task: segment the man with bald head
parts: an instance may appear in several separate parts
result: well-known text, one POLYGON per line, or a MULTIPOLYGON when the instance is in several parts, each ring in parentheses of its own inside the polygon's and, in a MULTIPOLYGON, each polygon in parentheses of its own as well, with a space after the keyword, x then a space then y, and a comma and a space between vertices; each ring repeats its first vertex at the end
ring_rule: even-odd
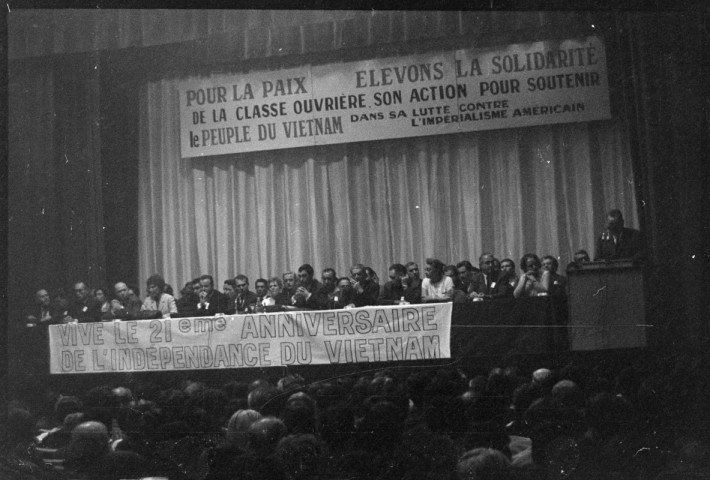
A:
POLYGON ((479 264, 480 272, 474 273, 471 277, 467 294, 472 301, 502 298, 513 298, 513 289, 507 281, 498 282, 498 275, 499 271, 496 268, 497 261, 493 255, 489 253, 484 253, 479 258, 479 264))
POLYGON ((76 323, 95 322, 100 321, 102 316, 101 305, 94 297, 85 282, 81 281, 75 283, 73 288, 74 298, 69 307, 68 314, 61 320, 65 323, 76 323))
POLYGON ((114 297, 111 302, 109 310, 102 315, 102 320, 106 321, 113 320, 130 320, 135 319, 142 306, 142 302, 137 299, 132 299, 129 293, 129 288, 125 282, 117 282, 114 286, 114 297))
POLYGON ((26 317, 26 323, 28 326, 33 325, 48 325, 52 323, 52 312, 50 295, 46 289, 41 289, 36 291, 35 296, 35 305, 28 313, 26 317))

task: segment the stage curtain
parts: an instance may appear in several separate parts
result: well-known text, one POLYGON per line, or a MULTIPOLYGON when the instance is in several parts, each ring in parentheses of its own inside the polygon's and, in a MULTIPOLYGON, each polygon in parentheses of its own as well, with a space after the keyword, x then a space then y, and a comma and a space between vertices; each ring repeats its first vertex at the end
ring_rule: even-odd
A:
POLYGON ((604 226, 606 209, 617 207, 624 210, 628 226, 638 226, 626 128, 618 121, 591 122, 314 147, 186 159, 180 159, 177 79, 147 83, 141 94, 140 131, 139 268, 142 281, 154 272, 164 275, 167 281, 180 285, 201 274, 212 273, 218 283, 240 272, 248 276, 252 286, 255 278, 281 274, 309 262, 317 271, 330 266, 343 276, 353 263, 360 262, 373 267, 384 281, 390 263, 413 260, 422 264, 426 257, 436 257, 449 264, 470 258, 475 265, 481 252, 492 252, 500 258, 510 257, 517 263, 526 251, 559 256, 562 270, 577 248, 586 248, 592 255, 594 239, 604 226))

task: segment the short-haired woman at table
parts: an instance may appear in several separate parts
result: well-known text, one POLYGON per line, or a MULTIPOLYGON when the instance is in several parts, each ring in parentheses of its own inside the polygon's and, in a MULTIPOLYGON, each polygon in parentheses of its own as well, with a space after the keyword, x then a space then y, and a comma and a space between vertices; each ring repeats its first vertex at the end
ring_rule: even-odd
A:
POLYGON ((454 291, 454 285, 452 279, 444 274, 445 265, 437 259, 426 259, 426 277, 422 282, 422 302, 444 302, 451 301, 454 291))
POLYGON ((527 253, 521 258, 520 265, 523 272, 519 279, 514 291, 514 298, 521 298, 532 297, 540 295, 547 295, 550 287, 550 272, 546 270, 541 270, 541 262, 538 256, 532 253, 527 253))

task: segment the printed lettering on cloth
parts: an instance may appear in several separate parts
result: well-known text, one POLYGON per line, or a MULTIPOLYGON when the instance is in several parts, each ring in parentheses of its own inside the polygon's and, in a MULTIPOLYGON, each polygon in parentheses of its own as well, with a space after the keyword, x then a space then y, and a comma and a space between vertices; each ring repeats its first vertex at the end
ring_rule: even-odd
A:
POLYGON ((49 329, 50 355, 50 374, 126 372, 238 368, 299 365, 340 364, 450 358, 451 303, 437 304, 370 307, 343 310, 282 312, 262 314, 51 325, 49 329))
POLYGON ((590 36, 586 38, 544 41, 471 49, 462 49, 321 65, 307 65, 290 69, 214 75, 186 80, 179 85, 180 142, 182 158, 389 139, 598 120, 611 118, 605 47, 601 37, 590 36))

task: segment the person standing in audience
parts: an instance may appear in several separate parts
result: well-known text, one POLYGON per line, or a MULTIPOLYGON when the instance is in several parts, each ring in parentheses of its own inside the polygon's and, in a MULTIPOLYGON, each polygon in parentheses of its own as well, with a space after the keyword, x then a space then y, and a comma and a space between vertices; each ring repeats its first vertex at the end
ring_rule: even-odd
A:
POLYGON ((356 264, 351 267, 351 284, 353 291, 353 305, 356 307, 360 307, 372 305, 377 305, 377 301, 379 294, 379 286, 375 283, 369 280, 366 273, 365 266, 361 264, 356 264))
POLYGON ((299 267, 298 272, 299 283, 293 296, 292 297, 292 304, 297 307, 311 309, 313 310, 318 308, 317 294, 321 287, 322 286, 320 282, 314 278, 314 271, 312 266, 308 264, 304 264, 299 267))
POLYGON ((295 272, 287 272, 282 275, 283 281, 282 293, 289 299, 289 303, 284 304, 286 305, 291 305, 290 300, 292 298, 296 291, 297 278, 295 272))
POLYGON ((415 304, 421 302, 421 289, 412 289, 408 284, 406 267, 401 264, 394 264, 390 266, 388 271, 389 281, 385 283, 381 290, 378 300, 379 305, 389 305, 398 304, 405 302, 415 304))
POLYGON ((278 277, 273 277, 269 279, 269 288, 270 296, 273 300, 275 305, 290 305, 290 298, 284 294, 282 290, 283 286, 282 279, 278 277))
POLYGON ((613 209, 608 212, 607 219, 607 228, 597 240, 594 261, 605 260, 632 259, 639 262, 643 257, 643 237, 641 232, 637 230, 624 227, 624 220, 621 211, 617 209, 613 209))
POLYGON ((199 301, 197 305, 195 315, 198 316, 212 316, 223 313, 227 310, 227 300, 226 296, 214 288, 214 281, 212 275, 202 275, 199 280, 200 284, 199 301))
POLYGON ((242 274, 238 274, 234 279, 236 283, 237 294, 236 303, 236 314, 243 314, 254 310, 254 308, 257 302, 257 297, 255 293, 249 290, 249 282, 248 277, 242 274))
POLYGON ((268 282, 265 278, 260 278, 255 281, 255 293, 257 298, 256 307, 256 311, 263 312, 265 307, 269 306, 275 303, 270 299, 268 282))
POLYGON ((327 309, 331 308, 332 303, 337 284, 337 276, 336 271, 332 268, 327 268, 322 271, 321 280, 322 285, 318 296, 319 308, 323 309, 327 309))
POLYGON ((165 282, 162 276, 155 274, 149 277, 147 281, 147 287, 148 295, 144 301, 141 310, 146 311, 160 311, 163 318, 170 318, 171 315, 178 313, 176 301, 171 295, 164 293, 164 288, 165 282))
POLYGON ((101 320, 101 306, 97 300, 90 294, 90 290, 85 283, 80 281, 74 285, 74 300, 69 307, 68 313, 63 320, 64 323, 73 323, 96 322, 101 320))
POLYGON ((236 313, 236 302, 237 292, 236 283, 234 279, 226 279, 223 284, 223 293, 226 299, 226 308, 224 312, 227 315, 232 315, 236 313))
POLYGON ((524 273, 520 277, 517 285, 514 291, 515 298, 522 298, 548 294, 550 285, 550 272, 546 270, 541 270, 541 262, 538 256, 532 253, 528 253, 523 256, 520 263, 524 273))
POLYGON ((546 255, 542 257, 542 269, 550 272, 550 281, 549 294, 553 296, 564 297, 566 296, 567 282, 567 278, 557 273, 559 265, 558 260, 554 257, 550 255, 546 255))
POLYGON ((422 302, 444 302, 452 300, 454 292, 454 287, 452 279, 444 274, 444 269, 445 265, 437 259, 430 258, 426 260, 426 266, 425 271, 426 277, 422 282, 422 302))

